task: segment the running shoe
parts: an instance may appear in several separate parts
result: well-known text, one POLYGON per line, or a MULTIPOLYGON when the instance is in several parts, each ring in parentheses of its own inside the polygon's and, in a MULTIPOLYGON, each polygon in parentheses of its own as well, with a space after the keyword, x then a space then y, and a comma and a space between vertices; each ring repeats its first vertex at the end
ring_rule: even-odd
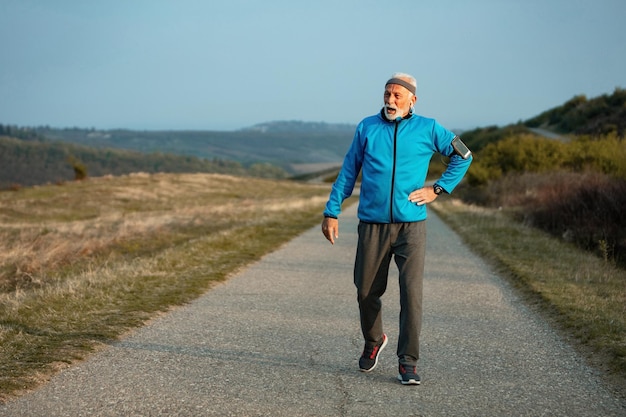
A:
POLYGON ((420 377, 417 373, 415 366, 410 366, 399 364, 399 369, 398 380, 404 385, 420 385, 420 377))
POLYGON ((380 353, 384 348, 387 345, 388 339, 385 333, 380 344, 373 346, 369 346, 366 344, 362 354, 359 360, 359 365, 360 371, 365 372, 370 372, 376 367, 380 353))

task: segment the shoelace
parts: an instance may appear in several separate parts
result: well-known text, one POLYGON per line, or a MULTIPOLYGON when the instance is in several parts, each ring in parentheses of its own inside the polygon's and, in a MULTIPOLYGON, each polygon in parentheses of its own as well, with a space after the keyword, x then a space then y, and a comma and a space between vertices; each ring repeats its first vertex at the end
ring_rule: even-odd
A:
POLYGON ((376 345, 375 347, 369 348, 366 346, 363 352, 363 356, 366 357, 367 357, 370 359, 374 359, 380 347, 381 346, 376 345), (370 351, 371 348, 371 353, 370 351))
POLYGON ((404 365, 400 365, 400 373, 402 374, 406 374, 408 373, 413 374, 417 374, 416 367, 405 367, 404 365), (410 371, 407 370, 409 369, 410 371))
POLYGON ((370 355, 370 359, 374 359, 375 358, 377 353, 379 349, 379 346, 375 346, 373 349, 371 354, 370 355))

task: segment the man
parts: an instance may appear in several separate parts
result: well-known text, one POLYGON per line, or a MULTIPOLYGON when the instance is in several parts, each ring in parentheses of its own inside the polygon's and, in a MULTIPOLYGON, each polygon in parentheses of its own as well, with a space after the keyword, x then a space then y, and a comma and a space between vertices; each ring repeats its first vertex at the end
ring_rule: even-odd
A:
POLYGON ((419 339, 422 317, 422 287, 424 267, 426 231, 426 204, 431 203, 442 193, 450 193, 463 178, 471 162, 471 155, 464 154, 465 159, 458 154, 458 147, 463 145, 459 138, 433 120, 413 113, 413 107, 417 100, 415 78, 405 73, 395 73, 385 85, 384 106, 380 113, 363 119, 357 126, 353 141, 346 155, 340 172, 332 188, 324 213, 322 232, 332 245, 339 234, 338 219, 343 201, 351 195, 360 171, 362 175, 358 215, 358 242, 354 270, 354 282, 356 286, 361 325, 365 346, 359 362, 359 369, 364 372, 371 372, 377 364, 380 353, 387 344, 387 336, 383 332, 381 309, 381 297, 386 289, 390 263, 393 256, 399 271, 400 299, 400 328, 397 350, 400 382, 405 385, 420 385, 420 379, 416 368, 419 357, 419 339), (432 187, 425 184, 429 163, 434 152, 449 156, 450 161, 445 171, 432 187))

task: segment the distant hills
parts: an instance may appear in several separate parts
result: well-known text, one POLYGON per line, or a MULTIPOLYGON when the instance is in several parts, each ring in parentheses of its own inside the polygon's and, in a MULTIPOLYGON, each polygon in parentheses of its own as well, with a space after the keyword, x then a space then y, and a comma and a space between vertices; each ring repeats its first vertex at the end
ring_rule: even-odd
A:
POLYGON ((22 186, 29 186, 50 183, 61 183, 86 176, 121 175, 136 172, 181 172, 222 173, 236 175, 250 175, 256 171, 256 176, 279 177, 288 176, 285 172, 273 166, 252 166, 247 169, 240 164, 233 161, 219 160, 209 160, 172 154, 144 153, 119 149, 100 149, 70 143, 45 140, 26 140, 0 135, 0 189, 18 189, 22 186))
MULTIPOLYGON (((90 176, 117 175, 132 172, 215 172, 280 178, 339 166, 352 140, 355 126, 348 124, 332 124, 321 122, 287 121, 275 121, 259 124, 236 131, 143 131, 119 129, 101 130, 82 128, 21 127, 0 124, 0 188, 73 180, 78 163, 84 165, 90 176)), ((566 135, 601 135, 611 133, 623 137, 626 132, 626 90, 618 88, 612 93, 589 99, 584 96, 576 96, 562 105, 546 111, 531 119, 501 127, 489 126, 463 132, 463 139, 475 153, 488 144, 518 133, 538 132, 537 128, 566 135)))
POLYGON ((73 180, 77 174, 77 169, 86 169, 88 176, 120 175, 132 172, 211 172, 262 177, 281 178, 340 166, 343 157, 353 137, 354 126, 349 125, 294 121, 279 121, 260 124, 236 131, 137 131, 120 129, 102 130, 80 128, 20 127, 0 124, 0 189, 12 188, 73 180))
POLYGON ((241 129, 241 131, 253 131, 265 133, 287 132, 292 133, 338 133, 336 132, 349 133, 352 138, 356 126, 352 124, 331 124, 323 122, 286 121, 274 121, 253 125, 253 126, 241 129))
POLYGON ((104 131, 75 128, 67 129, 59 129, 40 127, 33 129, 37 134, 48 139, 98 148, 126 149, 147 153, 159 152, 190 156, 211 160, 218 159, 235 161, 247 166, 256 163, 270 163, 292 173, 294 165, 317 163, 340 163, 352 139, 355 126, 349 125, 294 121, 277 121, 260 124, 236 131, 154 131, 108 130, 104 131))

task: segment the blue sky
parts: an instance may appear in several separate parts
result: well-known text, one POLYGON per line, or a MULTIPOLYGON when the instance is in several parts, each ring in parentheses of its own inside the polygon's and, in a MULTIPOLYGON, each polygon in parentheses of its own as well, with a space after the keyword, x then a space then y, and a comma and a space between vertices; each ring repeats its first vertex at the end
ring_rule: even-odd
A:
POLYGON ((623 28, 626 0, 398 0, 389 2, 364 0, 105 0, 0 0, 0 123, 33 126, 155 129, 191 129, 230 130, 274 120, 296 120, 354 124, 380 109, 385 80, 396 70, 413 74, 418 80, 418 113, 435 118, 450 129, 466 129, 479 126, 502 125, 530 118, 581 93, 590 98, 613 92, 616 87, 626 88, 626 32, 623 28))

